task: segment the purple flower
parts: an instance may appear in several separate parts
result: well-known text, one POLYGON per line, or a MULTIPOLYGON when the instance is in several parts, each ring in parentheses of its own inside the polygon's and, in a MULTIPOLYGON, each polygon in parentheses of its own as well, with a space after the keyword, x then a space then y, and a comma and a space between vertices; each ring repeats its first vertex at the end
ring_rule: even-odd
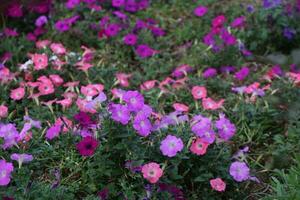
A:
POLYGON ((144 97, 137 91, 127 91, 123 96, 123 100, 125 101, 127 105, 129 110, 132 111, 138 112, 139 111, 143 108, 144 104, 144 97))
POLYGON ((126 45, 128 45, 132 46, 136 44, 138 38, 137 35, 133 34, 127 34, 124 38, 123 40, 126 45))
POLYGON ((248 67, 244 67, 242 68, 237 72, 235 74, 235 78, 241 81, 245 79, 248 75, 250 71, 248 67))
POLYGON ((17 154, 15 153, 11 155, 11 159, 17 161, 19 166, 20 169, 21 167, 23 162, 24 163, 31 162, 33 160, 33 156, 29 154, 17 154))
POLYGON ((61 125, 54 125, 52 126, 47 130, 46 134, 46 138, 50 140, 51 140, 56 137, 58 136, 61 131, 61 125))
POLYGON ((137 112, 137 115, 142 115, 144 117, 150 117, 153 110, 152 109, 149 105, 144 104, 142 108, 141 108, 139 112, 137 112))
POLYGON ((234 28, 240 28, 244 26, 246 18, 245 16, 240 16, 242 17, 239 17, 235 19, 234 20, 231 24, 230 26, 234 28))
POLYGON ((138 11, 139 5, 134 1, 136 0, 127 0, 125 6, 125 11, 130 12, 134 12, 138 11))
POLYGON ((127 15, 120 11, 115 11, 112 13, 118 17, 118 18, 122 20, 126 20, 127 19, 127 15))
POLYGON ((209 78, 213 77, 217 75, 217 70, 214 68, 210 68, 206 69, 203 73, 203 77, 205 78, 209 78))
POLYGON ((247 87, 246 86, 243 86, 239 87, 234 87, 233 86, 232 91, 237 93, 241 95, 244 94, 245 90, 247 87))
POLYGON ((292 28, 286 27, 285 27, 283 31, 283 32, 284 38, 285 36, 288 40, 292 40, 296 34, 296 30, 292 28))
POLYGON ((1 146, 5 151, 5 149, 10 148, 15 145, 16 145, 19 138, 19 134, 14 124, 8 123, 10 124, 0 124, 0 138, 1 136, 4 140, 4 144, 1 146))
POLYGON ((46 16, 42 15, 44 16, 40 16, 40 17, 36 19, 35 24, 37 27, 40 27, 46 24, 47 24, 48 21, 46 16))
POLYGON ((215 44, 214 34, 210 33, 209 33, 205 35, 203 39, 203 41, 207 46, 211 46, 215 44))
POLYGON ((198 136, 202 135, 204 130, 207 130, 212 129, 212 124, 210 119, 202 116, 201 115, 197 115, 193 117, 192 124, 193 124, 191 128, 192 132, 193 132, 198 136))
POLYGON ((11 179, 10 180, 11 173, 14 169, 13 164, 11 163, 9 163, 4 160, 0 160, 0 186, 4 186, 8 185, 11 179))
POLYGON ((111 116, 113 120, 121 123, 124 125, 128 124, 128 123, 130 119, 130 113, 129 109, 125 106, 120 104, 112 104, 109 106, 109 110, 112 114, 111 116))
POLYGON ((232 163, 229 170, 230 174, 234 179, 235 181, 240 182, 244 181, 249 179, 250 175, 250 170, 246 163, 245 162, 241 162, 237 161, 232 163))
POLYGON ((253 5, 248 5, 246 9, 247 9, 247 12, 252 13, 256 10, 255 9, 253 5))
POLYGON ((165 31, 161 28, 157 27, 153 27, 151 28, 151 32, 152 32, 154 36, 159 37, 164 36, 165 35, 165 31))
POLYGON ((231 73, 235 71, 236 70, 234 66, 222 66, 220 70, 221 70, 222 73, 231 73))
POLYGON ((208 9, 204 6, 198 6, 198 7, 194 9, 194 14, 199 17, 201 17, 205 15, 207 13, 208 9))
POLYGON ((60 31, 58 32, 63 32, 68 31, 70 27, 69 23, 67 23, 67 22, 63 20, 60 20, 56 22, 55 25, 56 30, 60 31))
POLYGON ((176 137, 177 136, 169 135, 161 142, 160 149, 163 155, 170 157, 172 157, 176 156, 177 152, 180 152, 183 148, 184 147, 183 143, 181 139, 176 137))
POLYGON ((221 36, 221 38, 224 42, 225 44, 229 46, 231 45, 235 45, 236 43, 236 38, 225 29, 221 32, 220 38, 221 36))
POLYGON ((149 45, 144 44, 140 44, 142 45, 138 45, 138 47, 136 49, 136 53, 142 58, 146 58, 151 56, 155 54, 156 51, 148 46, 149 45))
POLYGON ((113 37, 117 35, 121 29, 120 25, 116 24, 109 24, 105 30, 105 33, 107 37, 113 37))
POLYGON ((228 120, 223 113, 219 115, 219 120, 217 120, 215 124, 217 129, 218 129, 218 133, 220 137, 221 138, 227 141, 232 138, 236 131, 236 129, 235 125, 228 120))
POLYGON ((80 127, 84 128, 88 128, 96 124, 96 122, 94 122, 88 114, 84 112, 80 112, 74 116, 74 119, 79 122, 80 127))
POLYGON ((263 0, 263 6, 265 9, 274 8, 280 5, 281 4, 281 0, 263 0))
POLYGON ((138 115, 134 118, 133 125, 134 129, 138 132, 138 134, 144 137, 147 137, 151 132, 152 126, 150 120, 146 117, 140 114, 138 115))
POLYGON ((119 7, 117 8, 124 6, 125 2, 125 0, 112 0, 112 6, 115 7, 119 7))
POLYGON ((100 196, 100 200, 107 200, 109 195, 109 189, 107 188, 102 189, 101 191, 99 191, 97 195, 98 195, 99 198, 100 196))

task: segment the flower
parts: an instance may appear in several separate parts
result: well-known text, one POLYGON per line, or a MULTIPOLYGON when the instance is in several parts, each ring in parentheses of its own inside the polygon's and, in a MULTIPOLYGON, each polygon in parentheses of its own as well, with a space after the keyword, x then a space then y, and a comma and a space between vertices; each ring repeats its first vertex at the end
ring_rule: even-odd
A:
POLYGON ((220 178, 215 178, 217 179, 212 179, 210 180, 210 184, 212 188, 213 189, 220 192, 225 191, 226 185, 226 183, 220 178))
POLYGON ((197 17, 201 17, 205 15, 207 13, 208 9, 204 6, 199 6, 194 9, 194 13, 197 17))
POLYGON ((10 124, 0 124, 0 138, 1 136, 4 140, 4 144, 1 146, 4 150, 13 146, 14 145, 16 145, 18 140, 19 140, 19 133, 16 128, 15 124, 8 123, 10 124))
POLYGON ((296 34, 297 33, 295 29, 287 27, 285 27, 283 31, 283 32, 284 38, 285 36, 288 40, 292 40, 296 34))
POLYGON ((26 163, 31 161, 33 160, 33 156, 29 154, 17 154, 15 153, 11 155, 11 159, 17 161, 19 165, 19 169, 20 167, 21 169, 22 163, 26 163))
POLYGON ((109 24, 105 30, 105 35, 108 37, 112 37, 117 35, 121 29, 120 25, 116 24, 110 24, 110 26, 109 24))
POLYGON ((155 50, 151 48, 148 45, 144 44, 140 44, 142 45, 138 45, 138 48, 137 46, 136 51, 137 55, 138 55, 142 58, 146 58, 151 56, 155 54, 156 52, 155 50))
POLYGON ((128 108, 130 111, 134 111, 136 112, 138 111, 143 107, 144 103, 144 97, 137 91, 128 91, 123 95, 123 99, 127 104, 128 108))
POLYGON ((140 135, 144 137, 148 136, 151 132, 152 126, 150 120, 146 117, 141 114, 139 114, 134 118, 133 125, 134 128, 139 134, 140 135))
POLYGON ((124 6, 125 2, 125 0, 112 0, 112 6, 115 7, 119 7, 117 8, 124 6))
POLYGON ((98 147, 99 143, 97 140, 90 136, 86 136, 88 137, 82 138, 84 139, 80 141, 76 146, 77 149, 82 156, 92 156, 95 152, 96 148, 98 147))
POLYGON ((8 114, 8 107, 4 105, 0 105, 0 118, 5 118, 8 114))
POLYGON ((221 138, 227 141, 235 134, 236 130, 236 129, 235 125, 231 123, 228 119, 226 119, 224 114, 220 114, 219 116, 219 120, 217 120, 215 124, 217 129, 218 129, 218 133, 221 138))
POLYGON ((222 27, 226 20, 226 17, 224 15, 220 15, 216 17, 215 17, 212 22, 212 26, 215 27, 222 27))
POLYGON ((66 50, 64 46, 60 43, 53 43, 50 45, 50 49, 54 52, 53 53, 60 55, 62 55, 66 53, 66 50))
POLYGON ((30 55, 32 60, 34 64, 34 69, 36 70, 40 70, 45 69, 48 65, 48 56, 45 54, 33 54, 31 55, 30 55))
POLYGON ((58 136, 61 131, 61 125, 56 125, 56 124, 52 126, 47 130, 46 134, 46 138, 50 140, 51 140, 56 137, 58 136))
POLYGON ((35 22, 35 24, 37 27, 41 27, 46 24, 47 24, 48 21, 46 16, 43 15, 43 16, 38 17, 35 22))
POLYGON ((127 45, 132 46, 136 44, 138 38, 137 35, 133 34, 128 34, 124 37, 123 42, 127 45))
POLYGON ((60 32, 64 32, 69 30, 70 28, 70 24, 64 20, 60 20, 56 22, 54 26, 56 27, 54 28, 60 32))
POLYGON ((248 75, 250 71, 248 67, 244 67, 242 68, 237 72, 235 74, 235 78, 241 81, 245 79, 248 75))
POLYGON ((160 149, 163 155, 170 157, 172 157, 176 156, 177 152, 180 152, 183 148, 184 147, 183 143, 181 139, 176 137, 177 136, 169 135, 161 142, 160 149))
POLYGON ((128 123, 130 119, 130 112, 127 106, 126 106, 119 104, 112 104, 109 106, 109 110, 112 114, 111 116, 113 120, 122 123, 124 125, 128 124, 128 123))
POLYGON ((234 20, 231 24, 230 26, 234 28, 240 28, 244 27, 246 18, 245 16, 240 16, 242 17, 239 17, 235 19, 234 20))
POLYGON ((14 169, 14 168, 12 163, 9 163, 2 159, 1 161, 0 159, 0 186, 4 186, 8 185, 11 179, 10 180, 11 173, 14 169))
POLYGON ((95 124, 95 123, 87 113, 83 112, 80 112, 74 116, 74 119, 79 122, 80 126, 83 128, 87 128, 94 124, 95 124))
POLYGON ((14 18, 18 18, 23 16, 22 5, 16 2, 12 2, 14 3, 11 3, 7 9, 7 14, 6 12, 7 16, 9 16, 14 18))
POLYGON ((100 200, 107 200, 109 195, 109 189, 107 188, 103 188, 102 190, 97 193, 98 197, 100 197, 100 200))
POLYGON ((176 111, 187 112, 189 111, 189 107, 187 105, 180 103, 175 103, 174 102, 173 107, 176 111))
POLYGON ((130 74, 121 73, 117 73, 116 75, 117 81, 120 85, 124 87, 128 87, 129 85, 129 80, 127 79, 131 78, 132 75, 130 74))
POLYGON ((146 164, 142 166, 142 171, 143 177, 149 181, 151 183, 156 183, 163 174, 163 170, 160 168, 159 164, 152 162, 147 164, 146 164))
POLYGON ((207 91, 205 87, 201 86, 194 86, 192 89, 192 94, 194 98, 195 99, 199 99, 206 98, 207 94, 207 91))
POLYGON ((204 155, 206 152, 209 145, 210 144, 206 142, 202 139, 200 138, 196 138, 198 139, 194 140, 190 148, 191 152, 192 152, 197 155, 204 155))
POLYGON ((22 87, 18 87, 20 88, 17 88, 13 90, 11 90, 10 97, 11 98, 14 100, 19 100, 23 98, 25 94, 25 89, 22 87))
POLYGON ((235 181, 240 182, 244 181, 248 179, 249 179, 250 175, 249 174, 250 170, 246 163, 245 162, 241 162, 237 161, 232 163, 229 170, 230 174, 234 179, 235 181))
POLYGON ((215 110, 221 108, 225 100, 223 99, 219 100, 221 101, 216 102, 210 98, 204 98, 202 102, 202 105, 205 110, 215 110))
POLYGON ((213 77, 217 75, 217 70, 214 68, 209 68, 205 70, 202 75, 203 75, 204 78, 209 78, 213 77))

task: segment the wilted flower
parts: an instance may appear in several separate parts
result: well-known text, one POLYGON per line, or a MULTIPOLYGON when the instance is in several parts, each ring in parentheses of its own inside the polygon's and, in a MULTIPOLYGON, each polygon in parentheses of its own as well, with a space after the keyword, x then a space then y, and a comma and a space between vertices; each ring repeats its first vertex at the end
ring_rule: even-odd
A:
POLYGON ((31 161, 33 160, 33 156, 29 154, 17 154, 15 153, 11 155, 11 159, 17 161, 19 165, 19 169, 22 165, 22 163, 32 162, 31 161))

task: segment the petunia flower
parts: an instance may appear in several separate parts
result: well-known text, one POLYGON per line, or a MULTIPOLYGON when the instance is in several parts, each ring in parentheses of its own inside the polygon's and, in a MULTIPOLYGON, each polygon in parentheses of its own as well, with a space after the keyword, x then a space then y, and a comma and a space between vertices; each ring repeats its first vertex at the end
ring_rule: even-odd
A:
POLYGON ((33 156, 29 154, 19 154, 15 153, 13 154, 12 154, 10 158, 13 160, 14 160, 18 162, 19 168, 21 168, 23 162, 24 163, 31 162, 33 160, 33 156))
POLYGON ((163 155, 170 157, 174 157, 179 152, 183 150, 184 145, 181 139, 176 137, 177 136, 169 135, 161 142, 160 149, 163 155))
POLYGON ((99 145, 99 141, 98 141, 92 137, 90 136, 86 136, 88 137, 82 138, 84 139, 80 141, 76 146, 77 149, 82 156, 92 156, 95 152, 95 151, 99 145))
POLYGON ((211 179, 210 182, 210 184, 212 188, 213 189, 219 192, 221 192, 225 191, 226 187, 226 183, 220 178, 214 178, 216 179, 211 179))
POLYGON ((143 165, 142 170, 143 177, 149 181, 151 183, 156 183, 160 178, 163 174, 163 170, 160 168, 159 164, 153 162, 143 165))
POLYGON ((9 163, 2 159, 1 161, 0 159, 0 186, 4 186, 8 185, 11 179, 11 173, 13 172, 14 168, 12 163, 9 163))
POLYGON ((230 169, 229 170, 230 174, 234 179, 235 181, 240 182, 244 181, 249 179, 250 175, 250 170, 246 163, 244 162, 235 161, 230 165, 230 169))

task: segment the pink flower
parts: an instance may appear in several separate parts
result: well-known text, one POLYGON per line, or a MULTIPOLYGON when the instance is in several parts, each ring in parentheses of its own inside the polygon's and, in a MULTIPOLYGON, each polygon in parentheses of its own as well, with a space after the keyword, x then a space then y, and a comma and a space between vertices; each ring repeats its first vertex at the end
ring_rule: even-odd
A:
POLYGON ((189 111, 189 107, 187 105, 179 103, 175 103, 174 102, 173 107, 176 111, 187 112, 189 111))
POLYGON ((221 108, 225 100, 223 99, 222 99, 218 102, 216 102, 210 98, 204 98, 202 102, 202 105, 204 109, 209 110, 215 110, 220 108, 220 106, 221 108))
POLYGON ((204 6, 198 6, 198 7, 194 9, 194 14, 199 17, 201 17, 205 15, 207 13, 208 9, 204 6))
POLYGON ((11 173, 14 169, 13 164, 11 163, 9 163, 4 160, 0 160, 0 186, 4 186, 8 185, 11 179, 11 177, 10 179, 11 173))
POLYGON ((212 22, 212 26, 215 27, 219 27, 223 26, 224 22, 225 24, 226 18, 224 15, 220 15, 216 17, 215 17, 212 22))
POLYGON ((210 144, 204 141, 200 138, 198 138, 194 141, 193 142, 190 148, 191 152, 192 152, 197 155, 204 155, 206 152, 209 145, 210 144))
POLYGON ((206 98, 207 94, 207 91, 205 87, 201 86, 194 86, 192 89, 192 94, 194 98, 195 99, 199 99, 206 98))
POLYGON ((141 90, 149 90, 155 87, 155 85, 157 81, 158 80, 150 80, 145 82, 140 86, 141 90))
POLYGON ((163 170, 160 168, 159 164, 153 162, 143 165, 142 170, 143 177, 149 181, 151 183, 156 183, 160 178, 163 174, 163 170))
POLYGON ((51 75, 49 77, 55 86, 57 87, 61 85, 63 85, 61 84, 65 81, 58 75, 55 74, 51 75))
POLYGON ((48 40, 40 40, 36 42, 36 47, 39 49, 45 48, 52 42, 48 40))
POLYGON ((64 46, 60 43, 53 43, 50 45, 50 49, 54 52, 53 53, 60 55, 65 54, 66 52, 66 50, 64 46))
POLYGON ((7 10, 7 13, 6 14, 11 17, 16 18, 22 17, 23 16, 22 5, 16 2, 12 2, 14 3, 11 3, 7 10))
POLYGON ((91 84, 90 84, 86 86, 81 86, 81 89, 80 90, 83 95, 92 97, 98 94, 98 92, 96 88, 91 84))
POLYGON ((46 95, 54 93, 54 91, 55 91, 52 83, 50 84, 44 83, 40 83, 38 89, 40 93, 40 95, 46 95))
POLYGON ((0 118, 5 118, 6 117, 8 113, 8 109, 7 106, 3 105, 0 105, 0 118))
POLYGON ((129 86, 129 82, 128 79, 131 78, 132 75, 130 74, 121 73, 117 73, 116 75, 117 81, 120 85, 124 87, 128 87, 129 86))
POLYGON ((14 100, 19 100, 23 98, 25 94, 25 89, 23 87, 19 87, 19 88, 12 90, 11 89, 10 98, 12 98, 14 100))
POLYGON ((226 183, 220 178, 215 178, 217 179, 212 179, 210 180, 210 184, 212 188, 213 189, 219 192, 221 192, 225 191, 226 185, 226 183))
POLYGON ((34 69, 36 70, 40 70, 45 69, 48 65, 48 56, 45 54, 33 54, 31 55, 30 55, 32 60, 34 64, 34 69))

